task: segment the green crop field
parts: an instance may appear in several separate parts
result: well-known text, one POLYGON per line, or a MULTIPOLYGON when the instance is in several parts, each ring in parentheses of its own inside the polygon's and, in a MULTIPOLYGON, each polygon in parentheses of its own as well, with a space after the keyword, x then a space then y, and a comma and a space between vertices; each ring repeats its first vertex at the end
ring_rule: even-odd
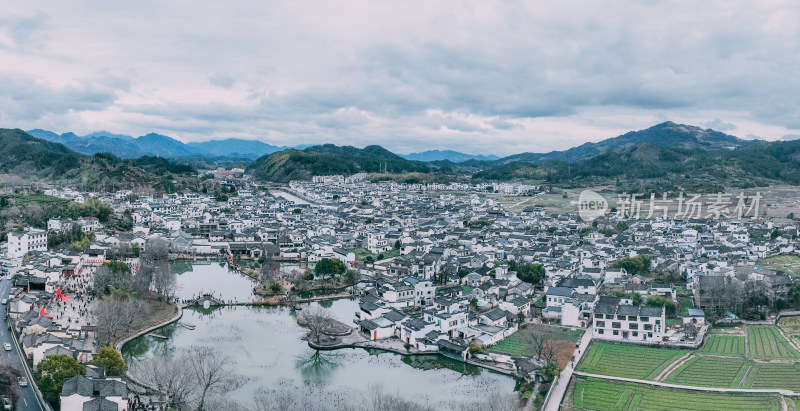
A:
POLYGON ((762 389, 786 389, 794 391, 800 391, 800 364, 796 363, 754 363, 746 380, 743 385, 743 388, 762 389))
POLYGON ((700 352, 700 354, 737 357, 745 357, 745 336, 732 336, 710 335, 700 352))
POLYGON ((800 359, 800 352, 794 349, 782 335, 778 331, 777 327, 771 326, 753 326, 747 328, 750 351, 750 356, 755 359, 772 360, 791 360, 800 359))
POLYGON ((608 410, 672 410, 676 409, 694 411, 710 411, 723 410, 727 411, 748 410, 780 410, 782 401, 780 396, 776 394, 724 394, 665 388, 632 383, 606 381, 592 378, 576 378, 574 389, 571 397, 574 408, 581 409, 588 409, 601 411, 608 410))
POLYGON ((580 365, 579 371, 596 374, 639 379, 653 379, 671 363, 686 353, 687 351, 662 348, 655 348, 643 346, 632 346, 607 343, 593 343, 586 353, 580 365))
POLYGON ((696 357, 691 359, 679 367, 668 376, 663 382, 682 385, 706 387, 727 388, 737 388, 744 375, 750 366, 750 362, 743 359, 706 357, 696 357))

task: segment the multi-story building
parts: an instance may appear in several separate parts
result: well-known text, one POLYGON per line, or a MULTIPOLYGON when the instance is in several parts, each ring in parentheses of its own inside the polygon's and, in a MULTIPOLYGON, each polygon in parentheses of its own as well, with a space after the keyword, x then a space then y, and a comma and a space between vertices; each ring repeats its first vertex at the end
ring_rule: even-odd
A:
POLYGON ((8 245, 7 256, 10 258, 19 258, 31 251, 47 251, 47 231, 35 229, 27 228, 20 232, 8 232, 8 245))
POLYGON ((594 338, 605 340, 634 342, 639 343, 657 343, 662 341, 665 329, 665 307, 655 307, 644 305, 633 305, 628 302, 631 300, 605 297, 595 305, 594 314, 594 338))

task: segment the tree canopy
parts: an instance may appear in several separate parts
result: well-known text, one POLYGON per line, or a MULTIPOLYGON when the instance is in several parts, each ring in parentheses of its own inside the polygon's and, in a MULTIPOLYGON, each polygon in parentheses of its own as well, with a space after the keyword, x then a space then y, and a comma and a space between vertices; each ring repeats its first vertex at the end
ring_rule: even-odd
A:
POLYGON ((645 254, 640 254, 633 257, 624 257, 617 260, 612 263, 611 266, 617 268, 623 268, 631 275, 639 275, 648 273, 650 269, 651 257, 645 254))
POLYGON ((111 376, 124 376, 127 366, 119 351, 118 351, 112 347, 103 347, 99 349, 97 357, 93 361, 105 367, 106 375, 111 376))
POLYGON ((58 404, 63 384, 67 379, 77 375, 85 375, 86 371, 85 367, 77 362, 74 358, 65 354, 55 354, 40 362, 37 366, 36 374, 37 384, 45 399, 52 404, 58 404))
POLYGON ((344 263, 340 260, 335 258, 322 258, 316 265, 314 271, 315 274, 320 276, 333 275, 337 275, 342 273, 345 271, 345 267, 344 263))

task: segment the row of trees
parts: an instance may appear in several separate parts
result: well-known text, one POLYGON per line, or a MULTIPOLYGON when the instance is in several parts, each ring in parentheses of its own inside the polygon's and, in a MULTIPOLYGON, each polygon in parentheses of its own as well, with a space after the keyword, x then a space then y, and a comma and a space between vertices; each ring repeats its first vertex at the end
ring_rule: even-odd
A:
POLYGON ((99 341, 103 344, 110 344, 120 337, 140 328, 152 311, 153 300, 169 300, 177 288, 177 275, 168 259, 168 246, 165 239, 158 239, 148 242, 140 257, 140 267, 135 277, 126 263, 119 261, 106 262, 94 271, 92 292, 101 299, 96 311, 99 341))

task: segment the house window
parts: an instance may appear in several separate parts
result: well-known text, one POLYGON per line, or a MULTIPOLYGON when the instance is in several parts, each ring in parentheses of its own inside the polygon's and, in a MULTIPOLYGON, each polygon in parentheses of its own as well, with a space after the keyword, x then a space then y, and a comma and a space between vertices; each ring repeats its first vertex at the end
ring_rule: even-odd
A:
POLYGON ((612 328, 616 328, 617 329, 621 328, 621 323, 619 322, 612 322, 612 328))
POLYGON ((599 327, 605 327, 605 322, 603 321, 598 321, 597 323, 596 321, 596 326, 599 327))
POLYGON ((603 329, 599 329, 601 330, 598 330, 598 334, 604 334, 604 330, 603 329))
POLYGON ((637 337, 638 336, 638 332, 637 331, 633 331, 632 334, 633 337, 637 337))
POLYGON ((637 317, 635 316, 628 316, 628 321, 636 321, 637 319, 637 317))
POLYGON ((619 335, 619 331, 617 330, 613 330, 613 335, 617 336, 619 335))
POLYGON ((644 330, 648 331, 652 331, 653 327, 653 326, 649 324, 645 324, 644 326, 644 330))
POLYGON ((632 324, 629 324, 629 329, 633 330, 637 330, 638 328, 638 324, 634 323, 630 323, 632 324))
POLYGON ((594 317, 600 319, 604 318, 603 317, 603 315, 601 314, 594 314, 594 317))
POLYGON ((643 317, 645 316, 641 317, 641 321, 643 322, 647 322, 649 321, 649 317, 643 317))
POLYGON ((655 324, 657 325, 660 324, 660 320, 655 320, 655 324))

